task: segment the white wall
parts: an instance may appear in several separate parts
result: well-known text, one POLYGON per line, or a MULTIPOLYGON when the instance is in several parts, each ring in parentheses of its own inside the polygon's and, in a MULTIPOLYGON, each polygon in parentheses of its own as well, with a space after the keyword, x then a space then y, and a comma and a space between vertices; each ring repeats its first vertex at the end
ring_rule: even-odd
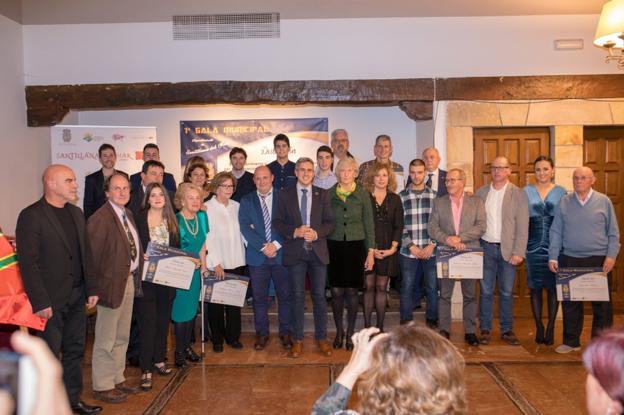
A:
POLYGON ((392 159, 407 167, 408 163, 417 154, 416 123, 408 118, 398 107, 329 107, 307 106, 286 107, 272 106, 232 106, 223 105, 219 106, 190 107, 165 109, 107 111, 86 111, 79 114, 80 125, 156 126, 158 143, 161 150, 161 160, 180 182, 181 176, 180 167, 180 144, 179 121, 184 120, 214 120, 272 118, 298 118, 327 117, 329 121, 329 131, 338 128, 345 128, 350 134, 350 150, 360 162, 373 159, 374 138, 380 134, 389 134, 393 140, 394 154, 392 159))
POLYGON ((171 22, 148 23, 24 26, 26 84, 61 84, 157 81, 234 80, 351 79, 567 74, 617 73, 616 65, 605 65, 602 51, 591 45, 598 18, 597 14, 554 16, 358 19, 330 19, 282 20, 280 39, 219 40, 205 41, 173 41, 171 22), (563 38, 583 38, 585 43, 585 50, 554 52, 553 40, 563 38))
POLYGON ((50 160, 49 128, 34 129, 26 127, 26 108, 24 92, 22 37, 21 25, 0 15, 0 94, 0 186, 3 194, 0 204, 0 226, 6 234, 13 234, 15 225, 19 211, 40 197, 42 192, 41 173, 50 160))

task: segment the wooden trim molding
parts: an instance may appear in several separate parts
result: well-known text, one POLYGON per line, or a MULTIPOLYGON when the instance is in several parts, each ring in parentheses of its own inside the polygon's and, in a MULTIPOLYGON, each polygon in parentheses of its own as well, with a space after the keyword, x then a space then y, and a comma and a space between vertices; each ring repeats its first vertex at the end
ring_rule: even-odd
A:
POLYGON ((211 104, 340 105, 359 106, 378 105, 399 106, 412 120, 427 120, 432 118, 432 101, 471 100, 524 100, 549 99, 624 98, 624 75, 574 75, 506 77, 447 78, 388 79, 380 80, 329 80, 250 82, 240 81, 202 81, 198 82, 64 85, 26 86, 26 97, 28 126, 52 126, 60 122, 69 111, 168 107, 211 104))

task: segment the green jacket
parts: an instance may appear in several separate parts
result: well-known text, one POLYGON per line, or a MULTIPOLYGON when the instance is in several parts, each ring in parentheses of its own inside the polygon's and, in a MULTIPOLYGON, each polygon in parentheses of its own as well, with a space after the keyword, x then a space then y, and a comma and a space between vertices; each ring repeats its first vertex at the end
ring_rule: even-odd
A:
POLYGON ((365 240, 366 249, 375 249, 375 234, 372 203, 368 192, 360 185, 356 185, 355 191, 348 196, 345 203, 340 199, 336 193, 337 184, 328 189, 330 200, 335 217, 335 226, 334 230, 327 238, 331 240, 341 241, 345 240, 350 241, 365 240))

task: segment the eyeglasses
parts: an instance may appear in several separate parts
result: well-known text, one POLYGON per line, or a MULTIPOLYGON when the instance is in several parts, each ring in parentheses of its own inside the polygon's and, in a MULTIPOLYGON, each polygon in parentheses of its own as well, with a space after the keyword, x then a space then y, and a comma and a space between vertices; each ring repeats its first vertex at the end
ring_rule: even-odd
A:
POLYGON ((493 171, 497 171, 504 170, 509 168, 509 166, 491 166, 491 170, 493 171))
POLYGON ((445 183, 454 183, 459 181, 463 181, 462 180, 461 178, 447 178, 446 180, 445 178, 445 183))
POLYGON ((221 187, 225 189, 233 189, 234 187, 234 185, 227 185, 223 184, 218 186, 221 187))

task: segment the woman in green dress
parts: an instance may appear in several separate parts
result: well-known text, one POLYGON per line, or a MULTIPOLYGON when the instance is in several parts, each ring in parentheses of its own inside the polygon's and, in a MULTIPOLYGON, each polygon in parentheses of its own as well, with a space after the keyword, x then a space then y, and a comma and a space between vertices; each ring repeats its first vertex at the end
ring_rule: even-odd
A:
POLYGON ((206 249, 205 244, 206 236, 209 230, 206 213, 201 210, 203 198, 202 189, 192 183, 181 183, 177 190, 175 198, 175 205, 180 211, 175 215, 178 221, 180 233, 180 247, 184 250, 198 253, 201 261, 201 267, 195 270, 192 282, 188 290, 176 289, 176 296, 173 303, 172 312, 172 319, 174 323, 174 330, 176 339, 175 364, 179 367, 184 366, 186 359, 196 362, 202 359, 193 350, 190 345, 191 336, 194 326, 194 320, 197 312, 201 286, 201 276, 206 270, 206 249))

